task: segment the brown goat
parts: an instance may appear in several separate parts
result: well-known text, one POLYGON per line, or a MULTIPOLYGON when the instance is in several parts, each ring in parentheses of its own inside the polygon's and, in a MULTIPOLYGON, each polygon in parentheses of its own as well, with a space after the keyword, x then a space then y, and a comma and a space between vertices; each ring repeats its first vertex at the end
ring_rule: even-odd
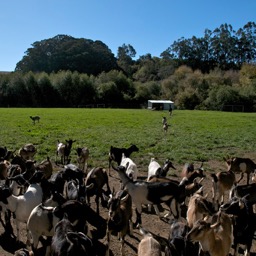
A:
POLYGON ((247 184, 249 184, 250 176, 251 172, 252 174, 256 168, 256 164, 250 159, 249 158, 245 158, 233 157, 235 158, 230 158, 228 159, 224 158, 225 161, 229 170, 233 171, 235 173, 241 173, 241 175, 238 181, 236 182, 238 183, 242 180, 245 173, 247 174, 247 184))
POLYGON ((193 228, 190 231, 187 236, 188 240, 196 242, 197 241, 200 243, 201 247, 204 252, 208 252, 212 256, 225 256, 229 255, 229 252, 231 248, 232 242, 232 222, 230 218, 227 214, 221 213, 216 223, 212 224, 206 221, 205 219, 196 221, 193 228))
POLYGON ((53 167, 49 157, 47 157, 47 159, 42 161, 42 162, 38 164, 35 166, 36 170, 43 172, 44 174, 42 178, 49 179, 51 176, 53 172, 53 167))
POLYGON ((221 205, 224 201, 224 195, 226 191, 230 191, 233 185, 236 183, 235 178, 235 174, 234 172, 230 170, 231 171, 221 171, 216 174, 211 174, 213 186, 212 189, 212 200, 215 205, 216 209, 216 211, 219 206, 220 201, 221 203, 221 205), (218 193, 218 197, 217 195, 218 193))
POLYGON ((130 195, 125 190, 121 190, 116 193, 115 194, 114 190, 112 195, 110 195, 109 202, 109 215, 107 223, 107 247, 106 254, 107 256, 109 255, 110 243, 111 233, 113 232, 117 232, 121 243, 121 246, 120 251, 122 256, 124 255, 124 244, 125 236, 128 234, 132 235, 132 199, 130 195))
POLYGON ((93 183, 93 187, 89 190, 87 192, 87 200, 89 205, 90 203, 90 198, 95 195, 95 200, 97 208, 97 213, 99 213, 99 198, 101 198, 101 203, 104 207, 104 202, 103 193, 106 193, 108 196, 111 192, 109 185, 108 176, 106 170, 101 167, 95 167, 97 168, 93 168, 88 174, 85 180, 85 185, 88 186, 93 183), (108 191, 104 192, 103 188, 106 184, 107 190, 108 191))
POLYGON ((77 159, 78 167, 85 173, 87 173, 87 169, 88 165, 87 163, 89 156, 89 149, 86 147, 80 148, 82 147, 78 147, 76 150, 77 154, 77 159))
POLYGON ((9 161, 3 160, 5 161, 1 161, 0 164, 0 180, 5 180, 8 176, 8 170, 10 166, 11 165, 9 161))
POLYGON ((211 208, 210 206, 209 208, 210 202, 207 201, 207 195, 203 196, 199 193, 201 193, 201 189, 191 197, 189 201, 188 206, 186 217, 189 229, 190 227, 191 229, 196 221, 214 213, 211 208))

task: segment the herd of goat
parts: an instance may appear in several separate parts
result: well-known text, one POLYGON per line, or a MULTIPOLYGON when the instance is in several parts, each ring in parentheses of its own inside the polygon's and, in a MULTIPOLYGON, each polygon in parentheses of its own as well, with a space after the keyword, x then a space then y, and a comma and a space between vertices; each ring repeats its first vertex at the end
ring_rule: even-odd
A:
POLYGON ((256 164, 249 158, 236 158, 225 159, 227 170, 209 174, 212 181, 212 199, 204 191, 203 181, 206 176, 203 165, 197 168, 192 164, 185 164, 180 174, 179 180, 167 175, 170 168, 176 169, 172 162, 168 159, 161 165, 152 157, 148 167, 148 175, 145 180, 140 177, 136 163, 131 158, 131 154, 139 150, 137 146, 132 145, 128 148, 122 148, 110 147, 108 171, 102 167, 95 167, 88 171, 88 164, 89 152, 88 148, 76 148, 77 158, 72 165, 70 154, 75 140, 69 139, 63 143, 58 141, 56 149, 56 156, 54 165, 48 156, 45 160, 38 164, 33 160, 38 149, 32 144, 25 144, 16 155, 5 147, 0 147, 0 176, 2 183, 0 187, 0 205, 2 217, 0 219, 6 233, 14 237, 20 243, 20 223, 25 223, 27 230, 27 248, 21 248, 15 252, 15 256, 37 255, 39 240, 45 248, 45 255, 61 256, 66 255, 110 255, 112 234, 117 234, 120 241, 120 255, 124 255, 125 239, 127 235, 133 236, 133 229, 137 227, 143 236, 137 247, 137 256, 156 256, 164 254, 170 256, 198 255, 227 256, 233 249, 233 255, 239 255, 239 245, 245 246, 243 251, 244 255, 250 255, 256 229, 256 215, 253 208, 256 203, 256 164), (142 220, 144 209, 151 212, 152 206, 159 218, 166 220, 171 229, 164 245, 144 226, 142 220), (109 179, 114 173, 120 178, 120 190, 110 189, 109 179), (106 237, 106 244, 104 248, 104 253, 99 253, 100 244, 99 240, 106 237), (100 204, 108 210, 108 218, 101 217, 100 204), (159 207, 163 204, 168 207, 167 214, 162 216, 159 207), (96 210, 91 208, 91 200, 93 196, 96 204, 96 210), (246 173, 246 185, 239 184, 243 177, 246 173), (224 200, 225 192, 229 192, 228 200, 224 200), (237 181, 235 173, 240 173, 241 177, 237 181), (16 229, 14 233, 11 219, 13 219, 16 229), (136 219, 133 223, 133 213, 135 209, 136 219))

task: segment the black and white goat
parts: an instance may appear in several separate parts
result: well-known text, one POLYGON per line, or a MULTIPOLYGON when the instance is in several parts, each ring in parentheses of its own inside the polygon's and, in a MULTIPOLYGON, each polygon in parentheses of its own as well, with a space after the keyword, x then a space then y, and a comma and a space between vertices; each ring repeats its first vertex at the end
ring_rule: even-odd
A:
POLYGON ((37 116, 30 116, 30 118, 33 122, 34 125, 37 120, 38 124, 40 120, 40 116, 36 115, 37 116))
POLYGON ((173 165, 171 161, 168 159, 165 160, 163 167, 154 159, 156 158, 151 158, 151 160, 148 167, 148 176, 147 181, 149 181, 152 176, 165 177, 166 177, 167 173, 171 167, 176 170, 176 169, 173 165))
POLYGON ((134 152, 138 152, 139 150, 137 146, 133 144, 130 147, 126 148, 119 148, 111 146, 109 152, 109 174, 110 176, 110 172, 111 162, 113 161, 117 163, 117 165, 120 165, 121 163, 123 153, 126 157, 130 157, 130 155, 134 152))
POLYGON ((175 218, 180 218, 180 202, 183 202, 185 199, 185 191, 184 186, 179 186, 179 184, 172 182, 163 182, 149 183, 145 181, 133 181, 127 176, 126 172, 126 167, 122 166, 117 167, 112 166, 118 173, 124 186, 128 191, 132 198, 132 200, 136 207, 136 221, 135 225, 141 224, 142 204, 147 204, 157 205, 161 203, 167 204, 172 212, 175 218), (175 210, 172 210, 172 201, 175 205, 175 210))
POLYGON ((68 216, 64 215, 63 219, 57 223, 54 229, 54 236, 52 237, 51 250, 51 256, 55 256, 81 255, 90 256, 96 255, 94 251, 93 244, 91 240, 88 236, 81 232, 78 232, 76 229, 67 217, 68 216))
POLYGON ((69 162, 69 158, 71 151, 72 146, 75 141, 76 143, 76 140, 68 139, 70 140, 66 140, 66 143, 63 143, 58 140, 56 154, 56 164, 57 162, 57 157, 60 156, 60 160, 61 164, 68 164, 69 162))
POLYGON ((131 158, 125 156, 124 152, 122 155, 121 164, 119 165, 126 167, 126 173, 128 177, 134 181, 136 181, 138 176, 138 170, 137 166, 131 158))

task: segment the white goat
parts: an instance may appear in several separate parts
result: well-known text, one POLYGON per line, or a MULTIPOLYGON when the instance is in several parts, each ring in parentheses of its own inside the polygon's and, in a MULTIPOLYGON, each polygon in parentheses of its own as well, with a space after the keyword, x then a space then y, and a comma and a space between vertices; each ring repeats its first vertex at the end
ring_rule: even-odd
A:
POLYGON ((27 223, 27 227, 29 234, 29 235, 28 244, 33 247, 32 248, 33 252, 37 249, 39 241, 39 238, 42 236, 52 237, 54 234, 54 227, 60 220, 60 218, 56 217, 53 213, 55 207, 46 207, 41 204, 38 204, 32 211, 28 219, 27 223))
POLYGON ((39 204, 43 201, 42 200, 43 193, 40 185, 36 184, 31 184, 24 195, 16 196, 12 195, 10 188, 6 187, 1 187, 0 190, 0 204, 3 208, 7 208, 8 209, 15 214, 16 218, 15 219, 17 231, 17 241, 20 241, 20 236, 19 232, 20 222, 25 223, 26 223, 32 210, 39 204))
POLYGON ((161 246, 159 242, 154 238, 153 237, 151 233, 140 227, 140 233, 143 234, 143 238, 140 242, 138 246, 138 256, 161 256, 161 246))
POLYGON ((122 157, 121 164, 119 165, 126 167, 126 173, 128 177, 134 181, 136 181, 138 176, 138 171, 137 166, 128 156, 127 158, 123 152, 122 157))

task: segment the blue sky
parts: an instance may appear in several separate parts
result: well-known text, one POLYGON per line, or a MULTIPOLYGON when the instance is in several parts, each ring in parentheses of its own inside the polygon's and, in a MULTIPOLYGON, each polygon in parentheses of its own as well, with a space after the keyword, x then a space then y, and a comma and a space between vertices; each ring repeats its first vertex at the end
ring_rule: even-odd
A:
POLYGON ((106 44, 116 57, 118 47, 124 44, 129 44, 133 46, 137 53, 135 59, 148 53, 157 57, 175 41, 182 37, 189 38, 193 36, 200 37, 204 35, 205 29, 213 30, 222 24, 226 23, 232 25, 234 30, 241 28, 249 21, 256 22, 256 0, 179 0, 132 0, 128 1, 120 0, 76 0, 72 1, 68 0, 7 0, 1 1, 0 8, 0 22, 1 26, 0 35, 0 71, 14 71, 17 62, 21 60, 24 55, 26 50, 35 42, 54 37, 59 34, 63 34, 79 38, 84 38, 94 40, 99 40, 106 44))

